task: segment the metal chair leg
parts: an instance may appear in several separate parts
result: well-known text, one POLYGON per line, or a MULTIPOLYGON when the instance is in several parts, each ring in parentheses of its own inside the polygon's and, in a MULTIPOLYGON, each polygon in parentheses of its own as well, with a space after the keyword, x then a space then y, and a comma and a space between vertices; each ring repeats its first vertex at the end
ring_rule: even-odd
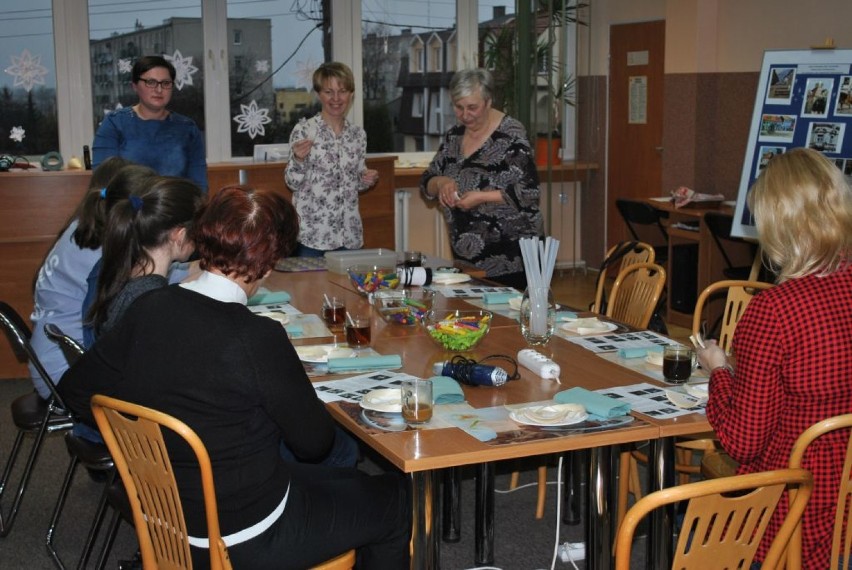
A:
POLYGON ((46 536, 46 547, 51 557, 58 568, 64 570, 65 566, 60 557, 53 542, 55 535, 56 526, 63 510, 79 460, 77 456, 72 455, 69 464, 54 510, 46 536))
MULTIPOLYGON (((32 473, 33 467, 40 452, 42 443, 47 432, 52 416, 48 413, 44 418, 37 432, 19 483, 10 510, 4 515, 0 507, 0 537, 6 537, 11 530, 15 520, 32 473)), ((23 439, 26 435, 26 431, 20 429, 3 474, 3 478, 0 482, 0 501, 5 491, 20 449, 23 439)))

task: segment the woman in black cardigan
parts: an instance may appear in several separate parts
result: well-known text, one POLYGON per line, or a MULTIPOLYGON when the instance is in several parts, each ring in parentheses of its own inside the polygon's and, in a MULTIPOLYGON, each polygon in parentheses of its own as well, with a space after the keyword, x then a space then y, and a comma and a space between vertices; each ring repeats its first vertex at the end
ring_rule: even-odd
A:
MULTIPOLYGON (((410 511, 407 483, 399 472, 370 476, 356 470, 313 465, 327 454, 334 440, 334 422, 317 396, 283 328, 277 322, 251 313, 245 305, 279 258, 291 252, 299 227, 291 203, 271 192, 232 187, 219 191, 197 217, 195 237, 203 273, 197 280, 152 291, 138 298, 115 328, 108 333, 62 378, 62 395, 75 412, 93 424, 89 404, 92 394, 101 393, 163 411, 187 423, 204 441, 213 463, 221 528, 234 568, 306 568, 350 549, 358 549, 358 568, 396 569, 409 567, 410 511), (282 440, 301 463, 282 461, 278 449, 282 440)), ((194 455, 177 437, 167 433, 167 445, 173 462, 193 547, 193 565, 204 568, 209 564, 201 486, 194 455)))

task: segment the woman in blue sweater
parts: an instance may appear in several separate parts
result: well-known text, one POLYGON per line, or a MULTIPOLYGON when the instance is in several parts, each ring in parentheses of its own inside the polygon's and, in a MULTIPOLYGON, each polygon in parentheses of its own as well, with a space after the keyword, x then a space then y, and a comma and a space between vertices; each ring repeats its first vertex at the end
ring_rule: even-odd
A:
POLYGON ((93 144, 93 166, 97 167, 102 161, 111 156, 119 156, 152 168, 160 175, 184 177, 190 179, 206 193, 208 187, 205 148, 203 134, 192 119, 167 109, 175 87, 176 70, 172 64, 161 56, 145 56, 136 61, 131 72, 132 87, 140 99, 137 104, 110 112, 98 127, 93 144))

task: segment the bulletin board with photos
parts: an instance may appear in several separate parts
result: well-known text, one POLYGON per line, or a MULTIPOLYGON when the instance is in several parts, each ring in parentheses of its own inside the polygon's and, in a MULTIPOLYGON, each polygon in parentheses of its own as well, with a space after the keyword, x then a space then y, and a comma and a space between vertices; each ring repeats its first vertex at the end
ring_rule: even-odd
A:
POLYGON ((754 220, 746 202, 747 193, 764 167, 774 157, 796 147, 806 147, 820 151, 852 180, 852 60, 852 50, 816 50, 768 51, 764 54, 734 217, 732 236, 757 238, 754 220))

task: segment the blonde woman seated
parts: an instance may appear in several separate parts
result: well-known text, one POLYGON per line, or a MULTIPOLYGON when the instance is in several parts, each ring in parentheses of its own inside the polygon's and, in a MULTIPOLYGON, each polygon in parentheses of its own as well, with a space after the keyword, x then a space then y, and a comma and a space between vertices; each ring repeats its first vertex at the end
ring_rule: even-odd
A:
MULTIPOLYGON (((801 148, 791 150, 770 160, 751 190, 747 200, 755 219, 760 245, 779 275, 778 285, 757 295, 749 304, 736 329, 733 346, 737 367, 732 367, 722 350, 712 341, 698 354, 702 366, 711 372, 707 417, 726 451, 740 463, 740 474, 786 468, 795 439, 814 423, 835 415, 852 413, 852 264, 852 193, 841 171, 818 152, 801 148)), ((803 518, 803 560, 807 568, 829 568, 836 495, 849 433, 835 432, 824 437, 804 457, 803 467, 813 472, 816 486, 803 518)), ((786 500, 782 500, 774 515, 755 559, 762 560, 786 513, 786 500)))

